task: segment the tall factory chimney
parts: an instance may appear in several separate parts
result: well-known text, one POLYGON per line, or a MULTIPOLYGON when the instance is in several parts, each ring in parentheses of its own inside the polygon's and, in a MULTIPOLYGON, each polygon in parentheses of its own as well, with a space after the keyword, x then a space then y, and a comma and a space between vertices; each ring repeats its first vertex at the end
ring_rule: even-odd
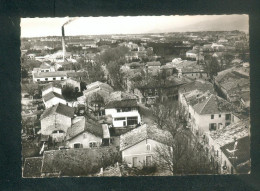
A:
POLYGON ((64 25, 62 27, 62 42, 63 56, 63 63, 65 61, 66 51, 65 42, 65 38, 64 25))

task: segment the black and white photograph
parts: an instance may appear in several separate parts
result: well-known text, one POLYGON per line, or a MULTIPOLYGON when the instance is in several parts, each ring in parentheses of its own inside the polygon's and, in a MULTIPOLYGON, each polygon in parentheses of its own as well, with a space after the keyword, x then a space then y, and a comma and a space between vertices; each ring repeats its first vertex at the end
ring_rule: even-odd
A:
POLYGON ((21 112, 22 178, 73 177, 111 177, 156 176, 251 174, 250 141, 250 73, 249 16, 245 14, 234 14, 232 15, 186 15, 152 16, 82 17, 63 17, 21 18, 20 26, 21 30, 21 112))

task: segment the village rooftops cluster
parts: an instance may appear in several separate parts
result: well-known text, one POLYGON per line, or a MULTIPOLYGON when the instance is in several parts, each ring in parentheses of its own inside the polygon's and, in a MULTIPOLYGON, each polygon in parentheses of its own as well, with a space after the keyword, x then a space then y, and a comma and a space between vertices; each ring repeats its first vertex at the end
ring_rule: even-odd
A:
POLYGON ((143 125, 135 129, 120 136, 120 149, 121 151, 133 146, 142 141, 147 139, 151 139, 156 141, 160 143, 167 143, 167 137, 169 140, 170 136, 170 133, 166 131, 159 129, 155 126, 149 126, 146 124, 143 125))

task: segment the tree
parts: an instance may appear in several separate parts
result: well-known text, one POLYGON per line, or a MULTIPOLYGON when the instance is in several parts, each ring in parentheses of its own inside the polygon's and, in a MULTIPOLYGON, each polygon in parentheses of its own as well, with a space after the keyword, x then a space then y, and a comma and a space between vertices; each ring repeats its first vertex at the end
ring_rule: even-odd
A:
POLYGON ((28 71, 26 69, 22 69, 21 74, 22 79, 23 78, 27 78, 28 76, 28 71))
POLYGON ((213 78, 220 70, 220 66, 218 61, 217 58, 210 56, 206 55, 208 56, 205 56, 205 60, 204 67, 205 70, 209 75, 211 79, 212 81, 213 79, 213 78))
POLYGON ((38 84, 34 84, 32 83, 30 84, 24 84, 22 85, 22 89, 24 89, 30 96, 34 96, 36 93, 37 92, 39 91, 39 87, 38 84))
POLYGON ((76 95, 77 93, 72 85, 65 85, 62 89, 62 94, 66 100, 71 101, 76 99, 76 95))
POLYGON ((168 133, 168 136, 165 136, 164 144, 159 145, 155 149, 155 160, 157 164, 161 169, 171 171, 172 175, 179 174, 191 174, 206 173, 210 172, 209 162, 203 153, 199 143, 198 143, 189 130, 185 128, 187 123, 185 118, 184 111, 180 106, 179 108, 176 102, 163 105, 159 105, 157 113, 155 113, 159 116, 155 119, 155 123, 168 133))
POLYGON ((92 94, 86 98, 86 103, 87 101, 88 105, 92 106, 94 109, 94 113, 96 113, 96 114, 100 112, 102 107, 106 106, 105 105, 105 102, 103 97, 99 94, 98 93, 94 93, 92 94))

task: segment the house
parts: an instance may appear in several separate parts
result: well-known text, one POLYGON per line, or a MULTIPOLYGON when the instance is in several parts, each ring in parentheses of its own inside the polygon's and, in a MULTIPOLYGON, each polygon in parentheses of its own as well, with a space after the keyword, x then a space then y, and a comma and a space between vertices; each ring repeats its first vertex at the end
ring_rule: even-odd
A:
POLYGON ((223 50, 225 48, 224 45, 215 43, 212 43, 211 48, 216 51, 223 50))
POLYGON ((179 88, 178 92, 179 96, 178 95, 180 103, 182 101, 184 97, 183 94, 187 92, 190 92, 194 90, 197 90, 204 93, 204 92, 209 91, 210 93, 214 93, 214 89, 213 84, 207 81, 201 80, 195 80, 195 81, 181 85, 179 88))
POLYGON ((206 133, 204 132, 214 131, 218 129, 220 129, 231 124, 232 123, 237 120, 236 117, 232 113, 235 109, 232 104, 231 104, 222 98, 213 94, 209 95, 202 96, 193 106, 193 104, 189 105, 189 124, 193 133, 198 136, 204 135, 206 133))
POLYGON ((219 173, 222 174, 249 173, 251 169, 250 154, 250 124, 248 119, 247 119, 230 125, 221 129, 207 133, 202 142, 203 142, 206 152, 209 156, 212 162, 216 167, 219 173))
POLYGON ((33 82, 46 82, 55 81, 59 81, 67 79, 67 73, 72 71, 57 71, 53 72, 37 72, 33 73, 33 82))
POLYGON ((55 72, 55 70, 54 66, 52 66, 49 64, 45 62, 43 62, 40 66, 41 73, 42 72, 55 72))
POLYGON ((41 128, 40 133, 43 135, 50 135, 52 139, 59 142, 61 141, 65 138, 68 128, 71 127, 72 121, 73 116, 74 118, 74 108, 68 106, 60 103, 56 105, 45 110, 41 116, 40 121, 41 119, 41 128))
POLYGON ((56 83, 50 83, 46 85, 45 85, 42 90, 42 96, 43 96, 51 92, 54 92, 58 94, 62 95, 62 90, 60 85, 56 83))
MULTIPOLYGON (((76 118, 72 121, 72 125, 68 129, 66 136, 67 145, 71 148, 90 148, 99 147, 102 143, 103 136, 103 132, 102 125, 95 121, 91 119, 81 116, 76 118)), ((107 137, 110 138, 110 136, 107 137)))
POLYGON ((124 134, 120 136, 120 150, 122 154, 122 161, 126 162, 130 167, 141 167, 145 165, 150 166, 148 165, 152 165, 155 161, 154 160, 157 156, 155 152, 155 149, 160 146, 166 144, 165 141, 166 141, 168 136, 169 136, 169 132, 161 130, 154 126, 149 126, 145 124, 124 134))
POLYGON ((87 89, 83 91, 83 96, 77 98, 78 102, 81 104, 88 104, 88 108, 93 111, 97 114, 99 115, 103 115, 104 114, 104 110, 103 105, 108 102, 110 95, 111 92, 113 92, 113 88, 109 85, 108 84, 97 81, 86 86, 87 89), (98 107, 98 111, 97 109, 98 107))
POLYGON ((229 101, 237 106, 240 106, 240 101, 241 97, 240 96, 241 94, 246 92, 250 92, 250 90, 249 69, 248 68, 240 67, 235 67, 219 72, 217 76, 215 77, 214 82, 217 90, 220 94, 223 97, 229 101))
POLYGON ((43 98, 43 102, 45 106, 45 108, 49 108, 59 103, 61 103, 65 105, 67 104, 66 100, 65 99, 61 94, 54 92, 50 92, 46 94, 41 98, 43 98))
POLYGON ((190 50, 186 52, 186 57, 188 58, 195 59, 196 60, 198 56, 198 51, 196 50, 190 50))
POLYGON ((35 56, 37 55, 34 54, 28 54, 27 57, 28 60, 35 60, 35 56))
POLYGON ((113 100, 115 101, 110 101, 105 107, 105 115, 111 115, 113 120, 112 122, 114 127, 120 127, 135 126, 141 123, 141 118, 139 112, 139 107, 136 100, 113 100))

